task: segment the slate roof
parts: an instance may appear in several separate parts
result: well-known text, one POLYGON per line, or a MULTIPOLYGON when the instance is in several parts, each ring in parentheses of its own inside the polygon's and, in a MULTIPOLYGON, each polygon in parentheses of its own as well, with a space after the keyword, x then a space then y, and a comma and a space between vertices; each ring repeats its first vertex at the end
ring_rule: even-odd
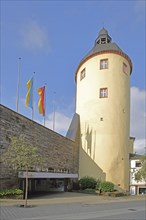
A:
POLYGON ((80 62, 76 71, 75 78, 76 81, 76 76, 78 69, 83 62, 87 59, 95 55, 96 54, 101 53, 105 51, 106 52, 110 52, 111 54, 112 50, 115 54, 115 51, 118 55, 119 54, 123 56, 128 60, 131 67, 131 69, 130 74, 132 71, 132 63, 128 55, 122 51, 118 45, 116 43, 112 42, 112 38, 108 35, 108 31, 104 28, 102 28, 99 32, 98 37, 96 38, 94 47, 84 56, 80 62), (103 37, 105 39, 105 43, 102 42, 103 37))
POLYGON ((108 31, 103 27, 99 32, 99 36, 102 35, 108 35, 108 31))
POLYGON ((94 46, 81 61, 81 62, 87 58, 88 57, 97 53, 105 51, 116 51, 124 53, 119 47, 116 43, 112 42, 112 38, 108 35, 108 31, 104 28, 102 28, 99 32, 99 33, 96 40, 95 39, 95 44, 94 46), (103 43, 102 45, 101 40, 103 38, 107 39, 106 40, 106 43, 103 43))
POLYGON ((123 53, 123 52, 118 46, 116 43, 109 43, 105 44, 96 44, 87 54, 81 61, 81 62, 88 57, 95 54, 99 52, 106 51, 118 51, 123 53))

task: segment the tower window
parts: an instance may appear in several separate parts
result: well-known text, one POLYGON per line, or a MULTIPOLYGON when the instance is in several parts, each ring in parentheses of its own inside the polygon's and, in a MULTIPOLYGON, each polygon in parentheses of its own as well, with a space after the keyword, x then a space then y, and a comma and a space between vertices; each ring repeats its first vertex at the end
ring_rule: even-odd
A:
POLYGON ((107 98, 108 96, 108 89, 106 88, 100 88, 100 98, 107 98))
POLYGON ((126 75, 127 73, 127 66, 124 62, 123 64, 123 71, 126 75))
POLYGON ((101 44, 105 44, 106 42, 106 38, 101 38, 101 44))
POLYGON ((101 60, 100 61, 100 69, 108 69, 108 59, 103 59, 101 60))
POLYGON ((80 73, 80 82, 84 77, 85 79, 86 72, 85 67, 80 73))
POLYGON ((100 40, 99 41, 98 39, 97 44, 100 44, 100 40))

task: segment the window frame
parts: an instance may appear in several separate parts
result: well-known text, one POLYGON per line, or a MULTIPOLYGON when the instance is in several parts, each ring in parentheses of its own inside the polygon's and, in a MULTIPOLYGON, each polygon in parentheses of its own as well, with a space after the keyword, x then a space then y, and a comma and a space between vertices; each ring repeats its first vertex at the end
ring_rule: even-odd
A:
POLYGON ((107 58, 103 59, 101 59, 100 62, 100 70, 107 69, 109 68, 109 59, 107 58), (106 63, 103 63, 104 62, 106 63))
POLYGON ((135 167, 138 168, 140 168, 142 165, 140 161, 136 161, 135 163, 135 167))
POLYGON ((108 88, 106 87, 102 88, 100 88, 99 93, 99 98, 108 98, 108 88), (107 92, 103 93, 101 92, 105 90, 105 91, 107 92), (107 95, 102 95, 105 94, 107 95))
POLYGON ((127 76, 128 72, 128 71, 126 63, 123 62, 123 74, 124 72, 127 76))
POLYGON ((86 68, 83 68, 81 72, 80 73, 80 81, 84 79, 86 75, 86 68))

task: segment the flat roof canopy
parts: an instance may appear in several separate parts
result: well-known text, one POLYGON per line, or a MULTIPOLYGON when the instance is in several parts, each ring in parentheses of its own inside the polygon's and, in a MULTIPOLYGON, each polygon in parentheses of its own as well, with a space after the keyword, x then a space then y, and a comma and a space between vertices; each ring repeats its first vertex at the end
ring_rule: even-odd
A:
MULTIPOLYGON (((78 174, 66 173, 57 173, 41 172, 28 172, 28 178, 78 178, 78 174)), ((26 178, 26 172, 24 171, 19 171, 18 174, 18 178, 26 178)))

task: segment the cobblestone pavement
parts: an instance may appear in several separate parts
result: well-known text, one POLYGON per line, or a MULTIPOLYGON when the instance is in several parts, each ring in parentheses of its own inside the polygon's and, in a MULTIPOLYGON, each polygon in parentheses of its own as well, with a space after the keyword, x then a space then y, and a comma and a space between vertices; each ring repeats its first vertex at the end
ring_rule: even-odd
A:
MULTIPOLYGON (((81 208, 83 213, 85 212, 87 208, 91 207, 93 210, 98 204, 98 208, 100 205, 115 204, 115 205, 121 202, 125 202, 123 204, 127 202, 131 202, 143 201, 143 204, 146 200, 146 196, 138 196, 118 197, 116 198, 92 195, 76 193, 61 193, 63 194, 59 194, 49 195, 41 197, 29 199, 28 202, 29 207, 27 208, 20 207, 20 205, 24 204, 24 200, 1 200, 1 205, 0 220, 45 220, 52 219, 50 220, 57 219, 64 219, 65 217, 60 218, 68 213, 71 214, 72 212, 72 216, 75 216, 76 212, 80 212, 81 208), (58 213, 58 217, 54 217, 58 213)), ((139 207, 139 211, 143 211, 145 210, 141 210, 139 207)), ((75 219, 77 218, 73 217, 71 218, 75 219)), ((86 219, 86 215, 84 218, 86 219)))

